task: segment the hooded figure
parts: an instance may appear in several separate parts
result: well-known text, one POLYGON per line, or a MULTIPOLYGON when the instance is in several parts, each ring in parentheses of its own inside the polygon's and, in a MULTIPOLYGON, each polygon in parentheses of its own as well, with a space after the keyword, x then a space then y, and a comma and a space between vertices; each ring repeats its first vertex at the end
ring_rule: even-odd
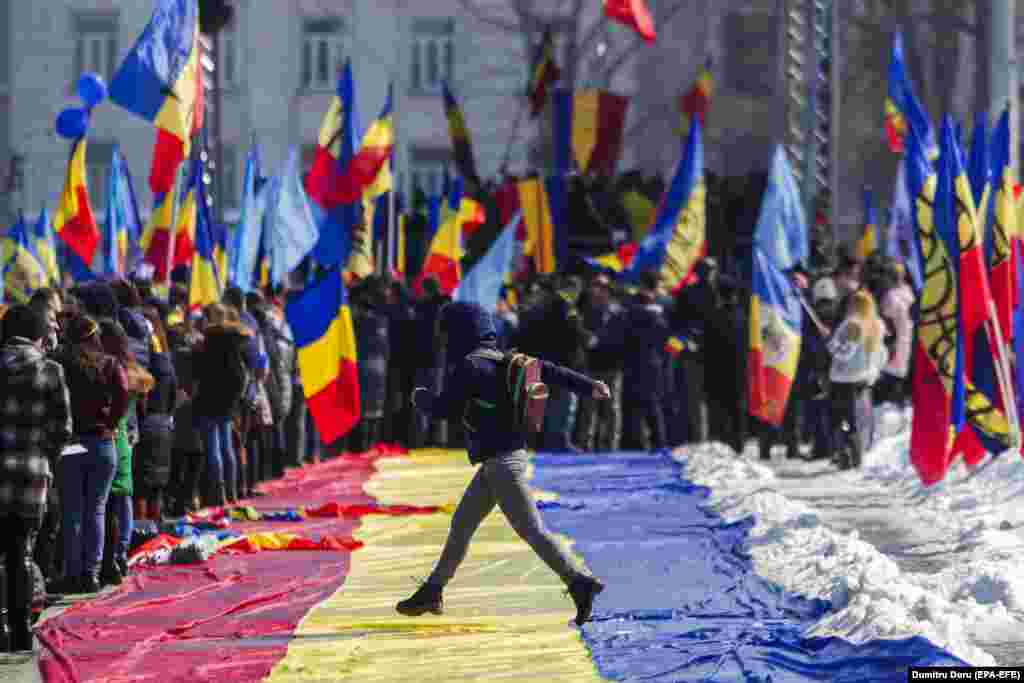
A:
MULTIPOLYGON (((580 571, 543 525, 527 486, 529 458, 526 448, 526 434, 515 427, 505 387, 505 357, 497 348, 497 333, 492 315, 476 304, 460 302, 446 306, 440 314, 439 333, 447 339, 449 370, 443 394, 437 396, 422 388, 413 391, 413 405, 435 419, 467 419, 470 403, 474 407, 472 424, 467 424, 467 444, 471 462, 481 464, 454 513, 444 550, 431 576, 410 598, 397 604, 397 611, 409 617, 431 612, 441 614, 443 610, 442 592, 465 557, 471 538, 482 521, 498 505, 516 531, 566 584, 577 608, 576 623, 580 625, 589 620, 594 598, 604 587, 602 583, 580 571)), ((546 361, 541 361, 541 381, 579 393, 590 393, 596 398, 607 399, 610 395, 607 385, 546 361)))

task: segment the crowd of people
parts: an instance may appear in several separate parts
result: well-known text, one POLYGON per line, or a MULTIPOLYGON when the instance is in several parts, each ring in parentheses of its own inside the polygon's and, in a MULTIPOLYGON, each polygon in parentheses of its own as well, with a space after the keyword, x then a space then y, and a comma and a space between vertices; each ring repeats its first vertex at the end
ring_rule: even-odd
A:
MULTIPOLYGON (((410 447, 463 447, 466 443, 465 419, 432 420, 410 402, 415 387, 441 395, 456 360, 438 324, 449 299, 430 278, 413 290, 388 276, 372 276, 352 286, 350 294, 358 353, 361 419, 343 443, 322 447, 304 400, 294 341, 284 315, 285 293, 226 291, 220 303, 189 312, 186 288, 176 284, 167 300, 154 295, 148 283, 124 280, 36 291, 27 303, 3 308, 0 323, 0 518, 4 518, 5 602, 11 649, 31 648, 32 601, 40 573, 50 594, 92 593, 123 581, 135 521, 178 518, 204 507, 230 505, 258 496, 257 485, 295 467, 343 452, 364 452, 380 441, 410 447)), ((551 452, 649 450, 719 440, 742 452, 749 437, 757 437, 764 458, 776 441, 785 444, 788 457, 832 458, 843 468, 855 467, 871 438, 872 386, 876 402, 906 403, 914 298, 900 262, 883 258, 862 262, 849 255, 833 273, 790 273, 804 300, 803 351, 782 429, 761 426, 747 416, 746 374, 749 293, 740 278, 723 275, 710 257, 697 264, 694 283, 673 295, 661 289, 655 273, 644 274, 637 288, 623 289, 604 274, 543 276, 503 290, 495 317, 498 348, 514 349, 588 376, 608 387, 609 400, 552 385, 542 432, 532 447, 551 452)))

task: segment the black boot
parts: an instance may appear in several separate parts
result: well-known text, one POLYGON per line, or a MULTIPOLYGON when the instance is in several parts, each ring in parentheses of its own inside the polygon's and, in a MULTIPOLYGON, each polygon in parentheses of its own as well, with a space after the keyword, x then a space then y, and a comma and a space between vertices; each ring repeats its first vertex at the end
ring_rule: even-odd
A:
POLYGON ((11 651, 11 643, 12 645, 11 635, 9 627, 9 615, 6 607, 0 607, 0 652, 7 652, 11 651))
POLYGON ((34 638, 32 627, 32 616, 31 609, 11 609, 9 612, 10 630, 11 634, 10 639, 10 653, 16 653, 30 652, 33 650, 34 638))
POLYGON ((568 591, 578 611, 574 622, 580 627, 590 620, 592 611, 594 598, 605 589, 605 585, 600 581, 592 577, 580 576, 572 581, 568 587, 568 591))
POLYGON ((99 570, 95 570, 80 577, 78 585, 78 594, 94 594, 100 592, 102 586, 99 575, 99 570))
POLYGON ((428 612, 438 615, 443 614, 443 587, 435 584, 423 583, 411 597, 398 603, 395 608, 399 613, 408 616, 419 616, 428 612))
POLYGON ((105 586, 111 585, 118 586, 123 582, 123 574, 119 565, 115 558, 111 558, 108 563, 105 563, 100 573, 100 585, 105 586))

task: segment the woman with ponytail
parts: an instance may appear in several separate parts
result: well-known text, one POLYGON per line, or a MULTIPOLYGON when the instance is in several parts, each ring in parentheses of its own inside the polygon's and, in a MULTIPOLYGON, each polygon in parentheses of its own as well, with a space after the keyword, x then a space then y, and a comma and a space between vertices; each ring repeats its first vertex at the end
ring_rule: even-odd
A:
POLYGON ((62 320, 62 347, 59 360, 63 366, 70 394, 74 437, 59 462, 59 483, 63 514, 64 578, 56 592, 65 593, 93 593, 99 590, 99 574, 105 539, 104 531, 106 506, 117 468, 117 454, 114 439, 118 424, 127 412, 129 397, 127 371, 121 362, 105 352, 101 342, 99 325, 89 317, 67 313, 62 320))

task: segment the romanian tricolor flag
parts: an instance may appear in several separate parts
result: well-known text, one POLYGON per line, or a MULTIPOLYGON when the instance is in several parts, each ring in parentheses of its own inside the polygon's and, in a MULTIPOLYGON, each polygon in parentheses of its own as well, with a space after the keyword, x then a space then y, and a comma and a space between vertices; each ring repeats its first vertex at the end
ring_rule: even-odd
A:
POLYGON ((320 281, 289 301, 286 307, 286 315, 298 352, 298 364, 307 405, 322 440, 326 444, 331 444, 347 434, 360 418, 360 393, 357 368, 357 353, 353 322, 340 270, 331 268, 320 281))
POLYGON ((653 20, 644 0, 604 0, 605 15, 609 18, 633 29, 647 42, 653 42, 657 39, 653 20))
POLYGON ((169 281, 170 273, 172 268, 171 261, 173 254, 171 248, 171 233, 174 222, 175 198, 175 192, 171 191, 165 194, 155 196, 152 211, 144 232, 140 241, 140 245, 145 255, 144 259, 153 269, 153 280, 157 283, 165 283, 169 281))
POLYGON ((43 206, 36 223, 33 235, 34 252, 37 259, 43 267, 47 275, 49 284, 58 287, 61 283, 60 273, 57 255, 56 242, 48 210, 43 206))
POLYGON ((704 175, 704 161, 700 122, 695 118, 691 123, 690 131, 684 143, 682 157, 671 184, 664 198, 653 228, 641 242, 629 267, 622 272, 627 281, 637 281, 642 273, 649 270, 658 270, 662 286, 673 290, 683 285, 698 261, 706 255, 707 247, 706 224, 706 187, 704 175))
POLYGON ((445 112, 448 121, 454 161, 460 174, 474 184, 478 184, 479 177, 477 172, 470 133, 466 123, 464 114, 451 91, 447 82, 442 83, 445 112))
POLYGON ((198 219, 199 196, 203 180, 203 162, 197 158, 193 162, 188 181, 182 191, 182 198, 178 213, 175 234, 173 255, 171 268, 191 266, 195 253, 196 230, 198 219))
POLYGON ((631 265, 637 251, 637 244, 633 242, 625 242, 618 247, 616 251, 596 257, 584 259, 590 264, 610 271, 614 273, 620 273, 631 265))
POLYGON ((222 284, 215 253, 216 245, 213 223, 211 219, 204 189, 201 181, 195 189, 196 203, 196 219, 193 256, 191 263, 191 277, 189 291, 189 310, 199 310, 220 300, 222 284))
POLYGON ((623 130, 629 102, 627 97, 595 89, 574 92, 560 91, 554 95, 555 117, 555 173, 565 173, 572 170, 573 159, 581 173, 613 174, 621 154, 623 130))
POLYGON ((119 149, 114 149, 108 183, 107 214, 104 230, 103 261, 102 274, 123 276, 128 273, 135 259, 130 258, 136 254, 141 231, 141 222, 126 162, 119 149))
POLYGON ((196 0, 157 0, 153 16, 115 75, 110 87, 110 96, 115 103, 156 126, 157 132, 150 177, 150 187, 154 194, 161 195, 172 191, 179 166, 188 157, 192 135, 202 129, 203 115, 203 91, 201 73, 201 46, 199 38, 199 12, 196 0))
POLYGON ((553 33, 548 28, 543 36, 537 58, 534 65, 527 93, 530 104, 531 117, 536 118, 544 108, 547 100, 548 88, 559 80, 561 75, 560 70, 556 62, 555 46, 553 33))
POLYGON ((462 211, 463 185, 461 177, 453 182, 446 202, 442 203, 438 218, 439 224, 436 228, 422 268, 416 282, 416 291, 422 291, 422 281, 430 275, 438 281, 441 291, 446 295, 451 295, 457 287, 462 278, 461 261, 464 256, 463 243, 463 222, 467 215, 462 211))
POLYGON ((915 94, 905 66, 902 34, 895 33, 888 73, 888 96, 886 102, 886 131, 889 138, 891 148, 895 151, 901 151, 909 128, 913 129, 923 146, 928 160, 935 160, 939 152, 931 122, 915 94))
POLYGON ((748 390, 749 414, 777 428, 782 425, 790 392, 796 373, 801 345, 802 311, 798 294, 793 285, 761 249, 755 246, 750 313, 748 360, 748 390))
POLYGON ((7 296, 21 303, 25 303, 34 291, 46 286, 48 278, 44 269, 32 251, 27 226, 23 215, 19 215, 17 223, 11 227, 3 241, 3 256, 2 260, 4 287, 7 296))
POLYGON ((344 176, 353 158, 361 136, 356 106, 354 78, 350 62, 346 62, 340 77, 337 91, 324 118, 312 167, 305 178, 305 189, 322 235, 313 253, 314 259, 325 267, 343 266, 347 263, 352 245, 353 233, 359 224, 363 186, 356 191, 344 181, 344 176), (342 196, 342 189, 347 190, 346 196, 342 196))
POLYGON ((712 63, 709 58, 701 68, 694 83, 688 92, 679 98, 679 109, 682 116, 683 130, 688 129, 690 119, 696 117, 703 127, 706 122, 706 114, 709 108, 714 88, 714 81, 711 71, 712 63))
POLYGON ((539 178, 531 178, 517 182, 519 205, 522 211, 525 234, 522 249, 523 256, 531 257, 537 274, 546 274, 555 272, 557 268, 556 229, 552 216, 548 191, 544 182, 539 178))
POLYGON ((91 208, 87 186, 86 163, 87 140, 83 138, 74 143, 64 186, 54 218, 54 230, 67 247, 68 253, 68 262, 72 276, 78 281, 85 281, 95 279, 92 269, 93 262, 100 240, 100 234, 91 208))
POLYGON ((865 217, 865 227, 862 236, 857 245, 857 254, 862 261, 865 260, 878 250, 878 233, 876 216, 872 192, 868 189, 864 189, 864 195, 865 217))

